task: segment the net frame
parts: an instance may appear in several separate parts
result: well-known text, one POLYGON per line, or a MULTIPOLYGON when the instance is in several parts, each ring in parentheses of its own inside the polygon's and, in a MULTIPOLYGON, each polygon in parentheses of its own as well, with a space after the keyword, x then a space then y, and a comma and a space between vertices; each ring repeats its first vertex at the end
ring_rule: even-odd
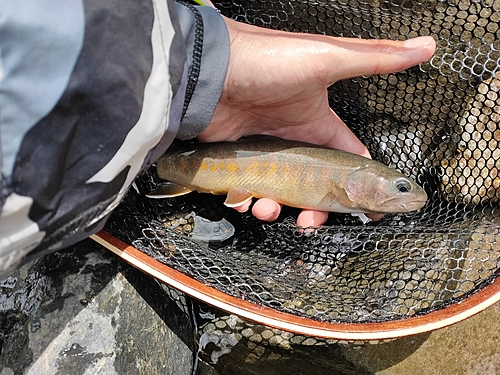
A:
POLYGON ((302 335, 330 339, 354 341, 363 340, 378 340, 391 339, 429 332, 455 324, 477 314, 496 303, 500 300, 500 278, 469 296, 459 303, 455 303, 421 316, 382 322, 360 323, 327 323, 282 312, 231 296, 194 279, 150 257, 143 252, 117 238, 104 230, 90 237, 95 241, 117 255, 128 263, 169 286, 193 298, 226 312, 257 323, 302 335))
MULTIPOLYGON (((327 2, 298 1, 294 2, 266 1, 218 2, 219 7, 229 4, 229 14, 241 21, 294 31, 326 32, 332 35, 402 39, 419 35, 434 35, 438 41, 438 49, 431 61, 398 74, 355 79, 338 83, 330 93, 330 104, 367 145, 375 158, 424 183, 432 202, 421 212, 420 225, 425 219, 431 223, 422 233, 442 225, 444 232, 434 231, 446 240, 458 243, 455 249, 459 254, 470 240, 453 240, 453 225, 463 226, 464 232, 485 220, 492 224, 490 237, 486 231, 479 241, 496 241, 498 220, 498 193, 495 176, 482 175, 486 165, 493 173, 497 167, 474 155, 478 149, 484 153, 486 143, 495 160, 498 119, 498 107, 500 43, 491 36, 500 33, 483 20, 489 19, 493 25, 500 20, 499 1, 470 2, 461 0, 454 2, 383 1, 379 2, 342 0, 335 1, 336 9, 327 9, 327 2), (338 25, 328 26, 328 10, 338 25), (475 26, 483 29, 482 36, 476 36, 475 26), (388 105, 390 94, 397 105, 388 105), (360 123, 369 131, 362 135, 360 123), (422 118, 433 120, 421 126, 422 118), (363 26, 371 21, 373 28, 363 26), (460 36, 460 29, 469 32, 460 36), (470 127, 470 122, 480 125, 470 127), (447 103, 451 109, 445 111, 447 103)), ((456 298, 445 299, 436 305, 412 315, 386 317, 384 321, 361 321, 327 322, 281 311, 233 296, 195 280, 155 260, 104 232, 94 238, 136 266, 180 290, 207 303, 260 323, 302 334, 328 338, 358 340, 391 338, 428 331, 452 324, 475 314, 499 300, 498 268, 456 298)), ((416 216, 407 215, 393 219, 387 226, 412 225, 416 216)), ((460 255, 451 262, 470 261, 460 255)), ((444 270, 459 281, 453 270, 444 270)), ((440 241, 428 241, 430 248, 440 241)), ((456 264, 453 269, 463 271, 456 264)), ((472 228, 468 234, 475 234, 472 228)))

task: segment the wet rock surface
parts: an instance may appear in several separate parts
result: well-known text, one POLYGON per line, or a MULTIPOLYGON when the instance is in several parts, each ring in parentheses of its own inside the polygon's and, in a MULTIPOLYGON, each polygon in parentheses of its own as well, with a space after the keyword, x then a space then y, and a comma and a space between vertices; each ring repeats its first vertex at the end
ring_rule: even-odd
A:
POLYGON ((222 375, 310 375, 323 374, 346 375, 398 375, 442 374, 492 375, 500 372, 500 336, 500 304, 496 305, 466 321, 435 332, 383 342, 346 342, 301 336, 249 322, 193 301, 127 265, 111 253, 89 240, 60 253, 49 255, 25 266, 0 282, 0 375, 25 374, 173 374, 222 375))
POLYGON ((188 316, 156 281, 125 264, 112 254, 88 239, 68 250, 47 256, 25 266, 0 282, 0 374, 176 374, 191 374, 193 365, 192 328, 188 316))

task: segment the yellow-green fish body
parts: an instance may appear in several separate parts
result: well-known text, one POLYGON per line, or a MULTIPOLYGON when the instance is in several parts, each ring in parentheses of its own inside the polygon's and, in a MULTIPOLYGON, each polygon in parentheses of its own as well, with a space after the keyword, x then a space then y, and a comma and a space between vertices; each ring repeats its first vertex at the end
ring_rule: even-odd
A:
POLYGON ((342 151, 323 148, 305 143, 271 138, 241 140, 236 142, 226 142, 196 145, 190 148, 165 154, 157 161, 157 171, 160 178, 170 182, 161 189, 147 196, 159 198, 177 196, 194 190, 215 194, 227 194, 226 205, 231 207, 240 205, 253 197, 267 197, 287 206, 325 211, 349 213, 390 212, 406 212, 421 208, 425 203, 427 196, 424 190, 414 182, 398 172, 370 159, 342 151))

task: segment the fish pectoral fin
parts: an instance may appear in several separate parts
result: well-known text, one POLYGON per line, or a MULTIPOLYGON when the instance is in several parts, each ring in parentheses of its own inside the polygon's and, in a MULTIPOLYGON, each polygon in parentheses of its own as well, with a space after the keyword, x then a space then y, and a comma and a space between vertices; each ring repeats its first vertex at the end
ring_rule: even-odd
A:
POLYGON ((247 190, 241 189, 230 189, 228 192, 227 197, 224 203, 227 207, 235 207, 240 206, 245 203, 249 200, 252 199, 253 195, 249 192, 247 190))
POLYGON ((185 186, 184 186, 169 182, 161 183, 160 187, 145 195, 149 198, 161 199, 162 198, 170 198, 179 196, 187 194, 194 190, 185 186))
POLYGON ((319 203, 320 206, 324 207, 328 207, 328 211, 332 212, 347 213, 352 211, 351 207, 352 203, 346 196, 344 190, 336 192, 330 192, 323 197, 319 203))

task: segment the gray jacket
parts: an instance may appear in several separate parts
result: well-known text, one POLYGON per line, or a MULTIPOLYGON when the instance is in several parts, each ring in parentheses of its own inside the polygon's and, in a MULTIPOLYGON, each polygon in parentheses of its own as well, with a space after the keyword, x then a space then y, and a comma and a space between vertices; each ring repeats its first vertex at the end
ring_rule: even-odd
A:
POLYGON ((165 152, 175 137, 184 139, 194 137, 206 127, 210 120, 221 93, 229 59, 229 38, 223 18, 213 8, 177 4, 170 0, 49 0, 42 2, 35 0, 3 2, 0 7, 0 274, 5 274, 25 261, 70 245, 100 230, 109 214, 120 201, 136 176, 165 152))

